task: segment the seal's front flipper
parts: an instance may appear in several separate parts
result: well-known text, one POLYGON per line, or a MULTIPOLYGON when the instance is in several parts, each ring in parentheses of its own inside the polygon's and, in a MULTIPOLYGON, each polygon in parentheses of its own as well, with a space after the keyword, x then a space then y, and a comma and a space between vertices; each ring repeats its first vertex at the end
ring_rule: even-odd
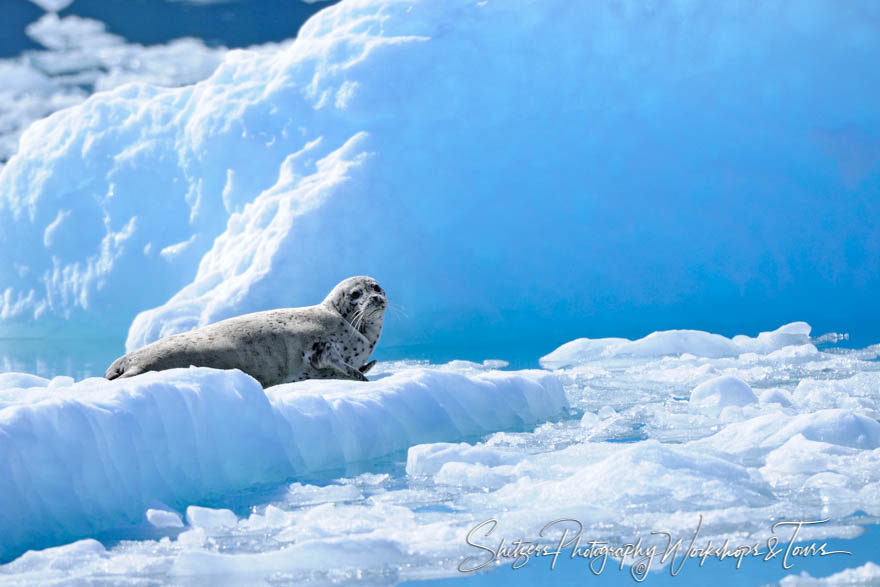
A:
POLYGON ((373 360, 363 365, 359 370, 362 374, 366 374, 373 367, 374 367, 377 362, 376 360, 373 360))
POLYGON ((341 354, 335 344, 328 344, 323 347, 312 359, 313 366, 318 369, 330 369, 334 371, 343 379, 348 379, 360 381, 367 381, 365 375, 344 361, 341 354))

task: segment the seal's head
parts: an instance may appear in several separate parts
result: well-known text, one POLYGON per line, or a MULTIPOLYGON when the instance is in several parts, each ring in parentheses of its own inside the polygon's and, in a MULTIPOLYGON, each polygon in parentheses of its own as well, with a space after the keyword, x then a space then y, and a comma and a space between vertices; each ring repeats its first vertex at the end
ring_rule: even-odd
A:
POLYGON ((366 276, 355 276, 347 279, 337 284, 324 300, 323 304, 331 306, 348 322, 370 340, 374 344, 378 340, 381 330, 385 311, 388 305, 385 292, 373 278, 366 276))

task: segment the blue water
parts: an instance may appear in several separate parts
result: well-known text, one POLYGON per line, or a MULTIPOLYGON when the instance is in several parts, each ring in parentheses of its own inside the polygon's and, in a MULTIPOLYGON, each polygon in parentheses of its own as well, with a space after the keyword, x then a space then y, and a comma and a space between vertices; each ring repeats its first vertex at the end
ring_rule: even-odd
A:
POLYGON ((22 0, 0 0, 0 13, 2 17, 0 21, 0 58, 12 57, 18 55, 23 51, 43 48, 33 41, 25 34, 24 30, 27 25, 41 17, 45 13, 39 7, 30 2, 22 0))
POLYGON ((308 3, 297 0, 239 0, 207 4, 162 0, 127 0, 123 2, 111 0, 76 0, 71 6, 60 12, 59 16, 74 15, 91 18, 104 22, 110 31, 120 35, 131 41, 147 45, 167 42, 173 39, 188 36, 202 38, 207 44, 239 47, 288 39, 296 36, 299 27, 313 14, 339 0, 328 0, 308 3))
MULTIPOLYGON (((197 37, 212 46, 240 47, 294 38, 301 25, 314 13, 339 1, 330 0, 308 3, 297 0, 284 1, 272 0, 236 0, 206 4, 163 0, 75 0, 70 6, 59 12, 59 16, 75 15, 104 22, 110 32, 121 36, 131 42, 147 45, 163 43, 182 37, 197 37)), ((0 0, 0 58, 17 56, 24 51, 43 48, 25 35, 24 28, 46 13, 36 5, 26 0, 0 0)))

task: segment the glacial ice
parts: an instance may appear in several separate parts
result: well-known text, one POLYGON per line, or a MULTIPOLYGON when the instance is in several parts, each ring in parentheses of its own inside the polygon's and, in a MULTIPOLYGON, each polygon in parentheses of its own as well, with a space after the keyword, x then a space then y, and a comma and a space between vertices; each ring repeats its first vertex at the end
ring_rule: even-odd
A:
MULTIPOLYGON (((411 318, 388 321, 386 344, 491 340, 539 335, 559 341, 577 332, 634 335, 661 324, 704 324, 725 331, 750 315, 749 331, 776 317, 807 313, 831 321, 815 308, 835 306, 838 328, 855 328, 863 318, 855 310, 871 301, 878 285, 875 178, 880 160, 874 103, 878 38, 872 25, 876 7, 865 1, 846 12, 827 2, 770 4, 633 3, 599 2, 589 11, 567 0, 541 2, 353 0, 322 10, 304 26, 297 41, 270 50, 226 52, 213 75, 195 85, 165 89, 139 83, 118 86, 30 126, 17 153, 0 174, 0 248, 0 332, 24 334, 128 331, 129 350, 168 334, 248 311, 315 303, 343 276, 366 273, 376 276, 411 318)), ((709 335, 695 342, 678 335, 681 351, 695 343, 717 357, 739 351, 746 343, 709 335)), ((659 335, 628 347, 637 355, 670 343, 659 335)), ((195 48, 178 54, 218 58, 195 48)), ((54 83, 34 74, 34 88, 54 83)))
MULTIPOLYGON (((489 371, 467 375, 439 370, 408 368, 369 383, 324 380, 283 385, 263 390, 255 380, 240 372, 190 367, 110 382, 99 378, 56 385, 39 380, 37 388, 0 388, 0 558, 7 558, 29 548, 134 524, 146 518, 154 526, 175 525, 163 511, 294 476, 342 468, 348 464, 386 456, 420 443, 469 438, 504 429, 521 429, 564 414, 568 403, 560 385, 551 374, 535 371, 508 373, 489 371)), ((185 510, 188 525, 207 528, 235 525, 235 515, 192 506, 185 510)), ((20 374, 4 378, 11 385, 35 383, 20 374)))
MULTIPOLYGON (((772 519, 832 519, 827 525, 803 531, 802 538, 828 540, 857 537, 880 516, 880 426, 874 416, 880 408, 880 349, 824 349, 802 355, 803 339, 795 337, 788 346, 769 345, 728 357, 704 357, 689 353, 591 358, 550 373, 563 384, 565 401, 554 400, 556 391, 535 372, 498 373, 479 363, 460 361, 434 366, 404 361, 376 365, 376 380, 357 393, 358 383, 312 382, 266 390, 263 410, 291 426, 279 428, 318 438, 310 454, 301 454, 305 468, 374 455, 392 449, 387 443, 408 422, 419 435, 427 435, 440 405, 456 424, 445 438, 425 441, 412 437, 397 446, 407 449, 404 472, 387 462, 365 472, 329 473, 283 485, 244 509, 231 510, 183 500, 139 505, 131 510, 131 522, 141 515, 157 535, 104 546, 90 538, 26 554, 0 568, 0 578, 24 581, 139 579, 188 582, 221 572, 228 581, 363 582, 390 584, 409 579, 459 575, 456 566, 463 556, 476 554, 464 541, 465 534, 479 522, 496 517, 500 536, 533 538, 547 521, 569 516, 580 520, 590 538, 623 543, 658 528, 689 538, 702 514, 702 535, 707 539, 767 540, 772 519), (703 386, 726 398, 727 384, 735 385, 734 399, 749 398, 720 410, 691 410, 692 391, 703 386), (516 417, 506 414, 513 408, 534 413, 536 427, 491 431, 516 417), (575 409, 574 415, 549 422, 551 404, 575 409), (466 428, 468 412, 485 421, 484 433, 466 428), (308 428, 290 414, 293 405, 314 417, 308 428), (480 396, 478 388, 501 379, 511 384, 480 396), (328 406, 336 406, 333 428, 319 426, 328 418, 328 406), (395 419, 381 413, 384 406, 400 416, 395 419)), ((185 375, 198 382, 209 375, 197 370, 160 376, 131 388, 126 397, 154 392, 159 406, 165 394, 184 394, 185 375)), ((69 401, 91 382, 56 389, 61 396, 36 395, 37 406, 69 401)), ((219 447, 230 458, 253 449, 239 446, 233 422, 224 421, 223 432, 236 438, 219 447)), ((264 447, 258 456, 294 462, 296 453, 264 447)), ((807 581, 799 561, 785 582, 807 581)), ((826 581, 875 572, 870 564, 826 581)), ((46 380, 29 392, 48 395, 46 380)), ((213 377, 238 381, 245 376, 216 373, 213 377)), ((240 409, 244 426, 255 417, 240 409)), ((234 388, 246 398, 249 389, 236 384, 234 388)), ((89 394, 78 401, 97 405, 89 394)), ((288 446, 306 446, 296 437, 288 446)))

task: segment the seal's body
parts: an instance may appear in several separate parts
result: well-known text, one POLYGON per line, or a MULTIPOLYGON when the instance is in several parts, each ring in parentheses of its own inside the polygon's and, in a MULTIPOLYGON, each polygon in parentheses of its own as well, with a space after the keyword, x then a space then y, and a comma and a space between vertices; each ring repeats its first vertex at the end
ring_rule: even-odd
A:
POLYGON ((112 363, 105 374, 106 379, 134 376, 145 372, 192 366, 201 366, 222 369, 238 369, 254 377, 265 387, 295 381, 332 378, 366 380, 365 374, 375 362, 366 363, 380 335, 387 302, 385 293, 371 277, 352 277, 338 284, 321 304, 309 307, 272 310, 239 316, 162 339, 123 356, 112 363))

